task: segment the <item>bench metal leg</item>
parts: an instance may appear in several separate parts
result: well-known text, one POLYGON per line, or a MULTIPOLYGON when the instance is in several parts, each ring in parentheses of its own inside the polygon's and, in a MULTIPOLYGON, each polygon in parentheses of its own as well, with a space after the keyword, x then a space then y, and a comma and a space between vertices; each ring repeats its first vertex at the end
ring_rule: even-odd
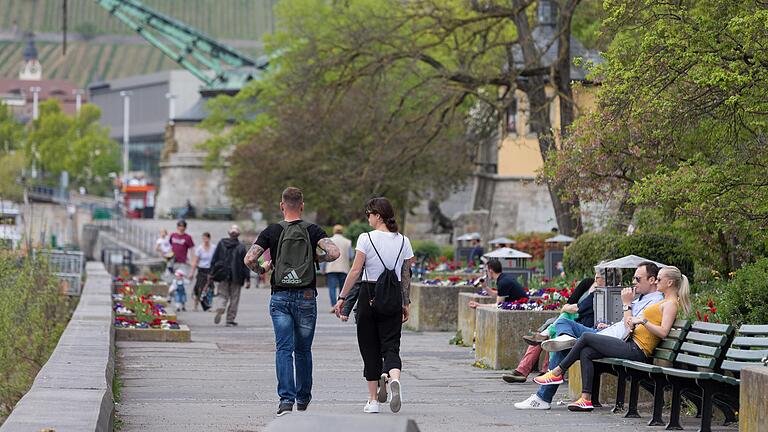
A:
POLYGON ((669 422, 666 427, 666 430, 681 430, 683 429, 680 423, 680 415, 682 399, 682 388, 677 384, 673 382, 672 387, 672 398, 671 403, 670 418, 669 422))
POLYGON ((654 395, 653 416, 647 425, 652 426, 662 426, 665 424, 663 419, 664 395, 664 385, 665 381, 662 375, 653 375, 654 387, 654 395))
POLYGON ((594 407, 603 407, 600 403, 600 396, 601 376, 603 372, 601 365, 600 367, 596 367, 593 377, 592 384, 591 392, 592 402, 594 407))
POLYGON ((627 418, 640 418, 640 416, 637 407, 638 407, 639 397, 640 383, 638 377, 634 374, 630 374, 630 398, 629 403, 628 410, 624 417, 627 418))
POLYGON ((705 385, 701 387, 703 391, 702 404, 702 411, 701 424, 699 432, 711 432, 711 426, 713 411, 713 389, 709 385, 705 385))
POLYGON ((619 369, 617 372, 617 390, 615 404, 612 410, 613 414, 618 414, 624 411, 624 406, 626 386, 626 382, 627 376, 626 371, 619 369))

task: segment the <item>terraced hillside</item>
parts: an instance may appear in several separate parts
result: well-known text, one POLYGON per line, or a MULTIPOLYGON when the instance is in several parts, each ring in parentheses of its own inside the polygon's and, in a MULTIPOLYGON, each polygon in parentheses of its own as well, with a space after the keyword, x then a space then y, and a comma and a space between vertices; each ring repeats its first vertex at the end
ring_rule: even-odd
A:
MULTIPOLYGON (((142 0, 144 4, 160 12, 174 17, 203 31, 216 38, 239 39, 259 39, 264 32, 270 31, 272 23, 271 7, 278 0, 142 0)), ((61 0, 0 0, 0 29, 11 29, 15 22, 19 30, 33 30, 37 32, 58 32, 61 28, 62 19, 61 0)), ((92 24, 97 32, 109 34, 134 34, 131 30, 115 19, 93 0, 68 0, 68 21, 70 29, 78 29, 85 23, 92 24)))
MULTIPOLYGON (((0 34, 5 36, 0 42, 0 78, 15 78, 18 74, 25 43, 22 39, 22 32, 33 31, 39 35, 36 43, 45 79, 58 78, 69 80, 83 87, 90 82, 180 68, 176 64, 142 39, 92 0, 68 0, 68 23, 71 33, 87 27, 94 32, 89 36, 98 36, 86 42, 73 33, 69 43, 66 56, 62 55, 60 36, 55 34, 61 30, 61 0, 0 0, 0 34), (10 33, 15 27, 16 33, 10 33)), ((143 0, 144 4, 193 26, 215 38, 235 45, 238 50, 254 56, 261 54, 258 42, 264 34, 272 30, 272 6, 278 0, 143 0)))

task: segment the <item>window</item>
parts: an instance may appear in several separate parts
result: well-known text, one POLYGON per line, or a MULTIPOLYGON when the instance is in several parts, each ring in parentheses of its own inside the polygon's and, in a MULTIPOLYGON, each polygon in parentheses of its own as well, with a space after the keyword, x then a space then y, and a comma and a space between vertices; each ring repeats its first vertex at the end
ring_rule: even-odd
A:
POLYGON ((517 133, 517 113, 518 109, 517 104, 517 100, 513 99, 511 103, 508 107, 506 113, 506 131, 508 134, 517 133))

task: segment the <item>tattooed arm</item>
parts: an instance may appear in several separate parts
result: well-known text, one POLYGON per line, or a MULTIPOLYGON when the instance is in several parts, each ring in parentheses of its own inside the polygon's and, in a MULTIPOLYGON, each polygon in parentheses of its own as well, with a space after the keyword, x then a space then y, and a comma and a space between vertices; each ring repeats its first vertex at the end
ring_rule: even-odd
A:
POLYGON ((251 270, 259 274, 262 274, 269 270, 268 267, 271 266, 267 263, 262 267, 258 262, 259 257, 264 253, 264 249, 260 246, 256 244, 253 244, 250 249, 247 253, 244 259, 244 264, 251 270))
POLYGON ((317 259, 321 262, 330 262, 334 261, 340 257, 340 251, 337 245, 329 238, 322 238, 318 243, 318 247, 326 253, 318 254, 317 259))
POLYGON ((415 260, 415 257, 404 261, 403 266, 401 270, 401 282, 403 302, 404 307, 410 305, 410 292, 412 275, 411 272, 411 266, 415 260))

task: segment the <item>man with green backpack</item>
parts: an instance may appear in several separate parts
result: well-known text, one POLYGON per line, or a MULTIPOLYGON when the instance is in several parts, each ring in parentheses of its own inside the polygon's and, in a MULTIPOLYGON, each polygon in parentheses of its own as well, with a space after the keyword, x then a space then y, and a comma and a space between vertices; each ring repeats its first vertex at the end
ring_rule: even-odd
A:
POLYGON ((321 262, 332 262, 340 256, 340 250, 319 226, 301 220, 304 208, 303 195, 299 188, 289 187, 283 191, 280 207, 285 219, 277 224, 272 224, 262 231, 246 255, 244 262, 253 271, 263 273, 272 268, 270 312, 275 333, 276 349, 276 370, 280 400, 277 417, 292 412, 295 402, 299 411, 305 411, 311 400, 312 376, 312 355, 311 350, 317 316, 316 266, 321 262), (258 259, 268 249, 273 260, 260 265, 258 259))

